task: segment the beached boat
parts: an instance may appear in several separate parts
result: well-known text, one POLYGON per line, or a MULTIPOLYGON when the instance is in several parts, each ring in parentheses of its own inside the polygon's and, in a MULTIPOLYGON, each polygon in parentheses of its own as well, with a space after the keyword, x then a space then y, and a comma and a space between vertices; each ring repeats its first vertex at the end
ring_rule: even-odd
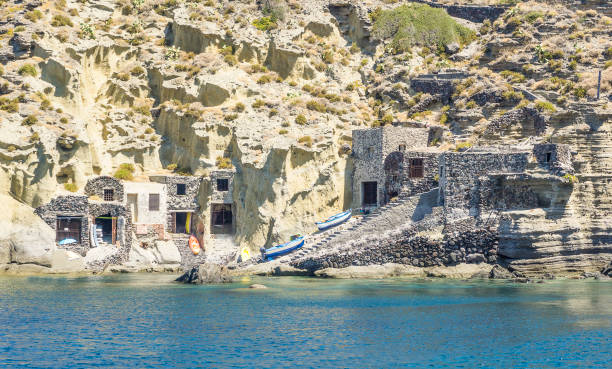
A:
POLYGON ((352 213, 352 209, 343 212, 335 215, 322 222, 316 222, 316 224, 319 229, 320 230, 324 230, 335 226, 340 224, 344 222, 350 218, 352 213))
POLYGON ((302 236, 294 239, 286 243, 272 247, 268 249, 261 249, 264 260, 272 260, 276 257, 286 254, 303 246, 304 242, 304 237, 302 236))

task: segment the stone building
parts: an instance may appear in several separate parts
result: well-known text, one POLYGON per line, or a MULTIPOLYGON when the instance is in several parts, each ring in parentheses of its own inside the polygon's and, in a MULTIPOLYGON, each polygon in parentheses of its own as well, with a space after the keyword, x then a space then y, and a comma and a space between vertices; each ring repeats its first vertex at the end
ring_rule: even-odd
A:
POLYGON ((574 172, 572 162, 572 155, 569 144, 549 144, 538 144, 534 145, 533 152, 538 164, 555 174, 562 175, 574 172))
POLYGON ((200 208, 198 199, 202 177, 186 176, 150 176, 149 179, 153 182, 164 185, 167 204, 166 209, 166 228, 170 233, 189 234, 193 232, 197 223, 197 214, 200 208))
POLYGON ((428 187, 438 169, 436 154, 426 153, 430 132, 429 128, 413 128, 389 126, 353 131, 353 150, 354 168, 352 181, 353 195, 352 203, 354 208, 371 208, 380 206, 397 196, 407 187, 409 192, 415 192, 428 187))
POLYGON ((521 173, 525 171, 531 154, 528 150, 520 152, 446 152, 442 154, 440 159, 439 198, 439 204, 444 205, 446 213, 460 212, 463 216, 466 211, 472 216, 479 216, 479 190, 487 180, 489 175, 505 173, 521 173))
POLYGON ((145 245, 156 240, 166 239, 167 207, 167 193, 165 184, 153 182, 125 182, 124 185, 126 196, 126 205, 132 216, 134 227, 134 232, 139 242, 143 245, 145 245))
POLYGON ((234 170, 218 170, 212 172, 210 176, 210 195, 208 201, 210 208, 210 223, 209 234, 235 234, 235 220, 233 198, 233 186, 234 170))
POLYGON ((76 252, 84 256, 92 248, 104 245, 113 247, 117 247, 117 255, 127 256, 132 240, 131 232, 132 228, 131 214, 122 203, 114 201, 97 200, 86 196, 70 195, 57 197, 45 205, 38 207, 35 211, 50 227, 56 231, 56 240, 61 248, 76 252), (65 242, 69 240, 75 240, 72 242, 65 242))

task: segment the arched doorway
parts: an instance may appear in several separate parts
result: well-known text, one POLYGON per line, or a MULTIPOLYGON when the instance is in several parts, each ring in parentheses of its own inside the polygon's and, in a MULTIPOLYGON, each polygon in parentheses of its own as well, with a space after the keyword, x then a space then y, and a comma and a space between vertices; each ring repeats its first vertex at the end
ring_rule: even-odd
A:
POLYGON ((384 161, 385 181, 385 203, 387 203, 390 199, 398 196, 401 191, 402 185, 403 162, 404 156, 402 152, 397 151, 389 154, 384 161))

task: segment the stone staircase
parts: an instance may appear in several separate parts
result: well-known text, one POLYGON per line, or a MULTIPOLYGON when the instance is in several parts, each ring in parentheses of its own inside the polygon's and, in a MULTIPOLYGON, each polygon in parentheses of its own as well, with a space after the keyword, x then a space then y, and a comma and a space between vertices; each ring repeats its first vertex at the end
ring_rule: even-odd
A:
POLYGON ((177 247, 181 256, 181 267, 186 270, 194 266, 204 263, 206 259, 205 252, 202 250, 199 255, 194 255, 189 247, 188 242, 191 235, 183 234, 172 234, 171 236, 173 241, 177 247))
POLYGON ((306 237, 304 245, 298 250, 275 260, 279 263, 293 263, 298 260, 319 252, 324 252, 341 245, 345 245, 366 235, 381 233, 395 229, 407 224, 419 221, 431 212, 432 207, 437 205, 438 187, 429 192, 409 197, 401 194, 394 200, 374 210, 370 214, 360 217, 354 217, 339 226, 306 237), (423 205, 423 197, 425 200, 423 205))

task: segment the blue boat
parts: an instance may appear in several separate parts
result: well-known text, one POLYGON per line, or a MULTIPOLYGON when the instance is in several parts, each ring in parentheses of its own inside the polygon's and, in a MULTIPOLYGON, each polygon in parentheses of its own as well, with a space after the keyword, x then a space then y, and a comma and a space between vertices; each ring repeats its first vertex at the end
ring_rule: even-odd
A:
POLYGON ((321 230, 325 230, 340 224, 346 221, 351 217, 352 213, 352 209, 343 212, 335 215, 322 222, 316 222, 317 227, 321 230))
POLYGON ((303 246, 304 242, 304 237, 300 236, 286 243, 279 245, 266 249, 262 248, 262 253, 263 259, 268 261, 272 260, 276 257, 284 255, 303 246))
POLYGON ((77 240, 71 238, 67 238, 58 242, 59 245, 66 245, 70 244, 77 243, 77 240))

